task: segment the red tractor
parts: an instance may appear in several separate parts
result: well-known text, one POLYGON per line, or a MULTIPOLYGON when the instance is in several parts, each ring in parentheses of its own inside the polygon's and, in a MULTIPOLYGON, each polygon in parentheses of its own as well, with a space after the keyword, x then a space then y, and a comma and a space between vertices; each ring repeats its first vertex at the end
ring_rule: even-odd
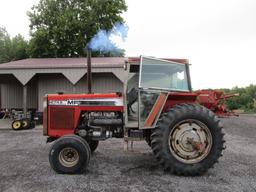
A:
POLYGON ((118 138, 123 138, 125 142, 131 141, 135 141, 144 139, 150 146, 156 158, 166 171, 179 175, 200 175, 204 173, 216 163, 221 155, 224 148, 224 135, 222 132, 222 124, 212 111, 196 103, 198 93, 192 93, 188 63, 181 60, 159 59, 148 57, 142 57, 139 59, 131 59, 125 64, 126 72, 126 82, 124 86, 124 93, 96 94, 56 94, 46 95, 44 99, 44 122, 43 131, 45 136, 48 136, 48 141, 54 141, 49 153, 49 159, 51 167, 58 173, 66 173, 71 174, 85 171, 90 159, 91 154, 95 151, 100 141, 108 139, 113 137, 118 138))

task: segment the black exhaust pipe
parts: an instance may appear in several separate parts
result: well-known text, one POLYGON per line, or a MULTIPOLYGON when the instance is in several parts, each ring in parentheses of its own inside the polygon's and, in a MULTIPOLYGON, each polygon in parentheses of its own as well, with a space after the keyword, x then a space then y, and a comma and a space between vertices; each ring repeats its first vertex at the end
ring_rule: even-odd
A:
POLYGON ((88 46, 87 49, 87 82, 88 92, 89 94, 92 93, 92 79, 91 64, 91 50, 88 46))

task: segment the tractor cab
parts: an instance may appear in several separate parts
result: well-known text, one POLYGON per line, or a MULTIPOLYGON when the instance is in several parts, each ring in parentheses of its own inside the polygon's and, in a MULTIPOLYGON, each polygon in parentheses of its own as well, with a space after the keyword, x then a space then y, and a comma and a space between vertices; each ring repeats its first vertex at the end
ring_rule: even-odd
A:
POLYGON ((127 72, 127 80, 124 87, 125 119, 125 124, 127 128, 134 128, 138 127, 141 129, 153 128, 156 124, 156 120, 157 120, 165 104, 168 97, 169 93, 174 92, 182 92, 187 93, 191 91, 190 77, 189 72, 189 67, 187 63, 188 62, 184 63, 185 60, 177 60, 184 62, 182 63, 178 62, 174 60, 169 60, 159 59, 151 57, 146 57, 142 56, 140 59, 136 59, 132 58, 127 62, 125 67, 127 72))

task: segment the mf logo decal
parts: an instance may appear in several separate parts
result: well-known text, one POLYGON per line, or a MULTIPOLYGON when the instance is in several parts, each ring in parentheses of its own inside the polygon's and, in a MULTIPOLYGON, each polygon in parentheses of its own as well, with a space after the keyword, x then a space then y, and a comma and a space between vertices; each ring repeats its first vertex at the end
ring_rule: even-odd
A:
POLYGON ((122 99, 116 98, 110 98, 112 99, 107 98, 107 99, 78 99, 60 100, 49 100, 49 105, 62 106, 96 106, 122 106, 123 104, 122 99))
POLYGON ((67 100, 67 105, 79 105, 80 103, 80 101, 72 100, 67 100))
POLYGON ((49 103, 49 105, 79 105, 80 101, 70 100, 50 100, 49 103))

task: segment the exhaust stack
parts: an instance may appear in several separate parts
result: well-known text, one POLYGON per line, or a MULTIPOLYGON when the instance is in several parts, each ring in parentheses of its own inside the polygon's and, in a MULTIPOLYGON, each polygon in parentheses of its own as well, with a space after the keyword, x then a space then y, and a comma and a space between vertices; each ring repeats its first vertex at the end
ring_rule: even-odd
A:
POLYGON ((87 82, 88 92, 89 94, 92 93, 92 80, 91 65, 91 50, 88 46, 87 49, 87 82))

